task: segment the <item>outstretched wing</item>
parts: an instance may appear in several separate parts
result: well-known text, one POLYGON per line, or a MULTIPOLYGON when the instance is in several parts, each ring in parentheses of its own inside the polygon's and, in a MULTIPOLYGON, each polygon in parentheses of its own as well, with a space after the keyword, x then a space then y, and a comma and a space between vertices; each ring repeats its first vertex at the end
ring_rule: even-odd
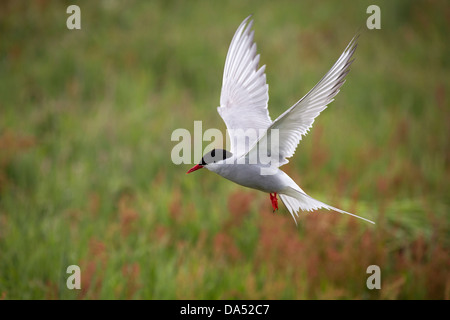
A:
POLYGON ((231 151, 236 157, 249 151, 249 147, 258 141, 263 133, 272 123, 268 111, 268 85, 266 84, 265 65, 260 68, 258 67, 260 57, 256 50, 256 45, 253 41, 254 33, 251 29, 253 23, 253 19, 247 24, 251 16, 248 16, 241 24, 238 28, 231 42, 227 55, 224 70, 222 88, 220 100, 220 105, 217 109, 225 123, 230 137, 231 151))
POLYGON ((351 59, 356 49, 358 36, 355 36, 344 51, 338 60, 319 82, 301 99, 275 120, 261 139, 253 145, 247 157, 253 157, 258 153, 272 151, 264 156, 269 157, 272 165, 280 166, 288 162, 287 158, 292 157, 303 136, 307 133, 312 126, 315 119, 334 99, 333 98, 337 95, 345 81, 345 77, 349 71, 349 67, 353 61, 351 59))

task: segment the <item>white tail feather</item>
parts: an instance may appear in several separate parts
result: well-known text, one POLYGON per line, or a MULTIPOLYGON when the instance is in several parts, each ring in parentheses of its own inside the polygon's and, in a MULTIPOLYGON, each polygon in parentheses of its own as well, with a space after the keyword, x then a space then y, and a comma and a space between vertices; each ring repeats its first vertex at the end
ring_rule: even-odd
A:
POLYGON ((359 216, 339 209, 328 205, 313 198, 308 195, 302 191, 289 187, 279 194, 280 198, 284 204, 291 214, 296 224, 297 222, 295 216, 299 217, 298 216, 298 210, 307 211, 313 211, 322 208, 329 210, 333 210, 342 213, 364 220, 373 224, 375 224, 375 222, 359 216))

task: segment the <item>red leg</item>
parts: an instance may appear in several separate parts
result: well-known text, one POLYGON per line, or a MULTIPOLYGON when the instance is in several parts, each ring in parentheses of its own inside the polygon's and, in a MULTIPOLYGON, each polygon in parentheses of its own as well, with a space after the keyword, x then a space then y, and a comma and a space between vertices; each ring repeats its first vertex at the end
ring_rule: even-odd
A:
POLYGON ((276 209, 277 211, 278 209, 278 204, 277 197, 277 193, 269 193, 271 202, 272 203, 273 211, 274 213, 276 209))

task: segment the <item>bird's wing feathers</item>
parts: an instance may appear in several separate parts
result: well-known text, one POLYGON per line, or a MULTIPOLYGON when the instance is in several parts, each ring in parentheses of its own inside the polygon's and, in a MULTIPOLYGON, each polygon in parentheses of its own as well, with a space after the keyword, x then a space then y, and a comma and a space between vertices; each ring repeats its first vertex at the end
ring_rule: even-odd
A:
POLYGON ((332 67, 318 83, 301 99, 276 119, 268 129, 266 134, 260 138, 260 140, 253 145, 250 152, 260 153, 260 145, 271 147, 272 153, 269 155, 273 164, 280 166, 288 162, 287 158, 292 157, 303 136, 307 134, 315 119, 327 106, 339 92, 340 88, 345 82, 344 78, 349 73, 349 67, 353 61, 351 59, 356 49, 358 36, 355 36, 344 51, 340 57, 332 67))
POLYGON ((259 60, 260 56, 256 52, 256 45, 253 41, 254 31, 251 30, 253 20, 248 22, 251 16, 248 16, 241 24, 238 28, 231 42, 227 55, 224 70, 222 88, 220 99, 220 106, 217 108, 219 113, 226 125, 230 136, 231 148, 231 152, 237 156, 249 151, 249 147, 259 140, 260 136, 260 132, 264 132, 272 123, 269 114, 267 106, 269 97, 268 94, 268 86, 266 82, 265 65, 259 68, 259 60), (241 141, 245 132, 249 133, 246 142, 241 141), (247 131, 250 128, 251 132, 247 131))

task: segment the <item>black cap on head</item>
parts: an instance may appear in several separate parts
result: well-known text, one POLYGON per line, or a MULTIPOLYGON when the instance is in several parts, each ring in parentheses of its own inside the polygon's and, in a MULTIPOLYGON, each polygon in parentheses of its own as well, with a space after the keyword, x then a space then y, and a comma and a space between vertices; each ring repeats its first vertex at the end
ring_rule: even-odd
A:
POLYGON ((208 153, 203 156, 201 161, 199 164, 203 166, 223 160, 228 158, 232 156, 232 153, 226 150, 220 149, 213 149, 208 153))

